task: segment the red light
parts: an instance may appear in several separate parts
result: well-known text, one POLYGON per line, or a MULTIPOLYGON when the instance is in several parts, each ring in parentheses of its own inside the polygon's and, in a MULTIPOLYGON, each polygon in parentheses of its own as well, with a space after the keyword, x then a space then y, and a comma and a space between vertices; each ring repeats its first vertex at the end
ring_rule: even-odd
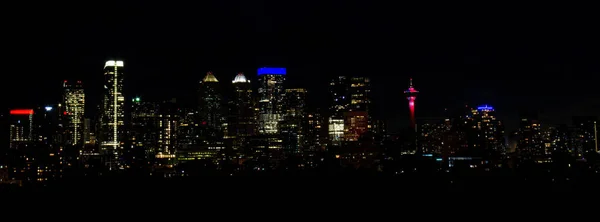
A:
POLYGON ((206 125, 207 123, 208 122, 204 121, 203 120, 202 125, 206 125))
POLYGON ((64 83, 67 83, 67 80, 64 80, 64 83))
POLYGON ((63 114, 66 115, 68 114, 67 111, 64 111, 63 114))
POLYGON ((13 109, 15 110, 10 110, 10 114, 13 115, 32 115, 34 113, 33 109, 13 109))

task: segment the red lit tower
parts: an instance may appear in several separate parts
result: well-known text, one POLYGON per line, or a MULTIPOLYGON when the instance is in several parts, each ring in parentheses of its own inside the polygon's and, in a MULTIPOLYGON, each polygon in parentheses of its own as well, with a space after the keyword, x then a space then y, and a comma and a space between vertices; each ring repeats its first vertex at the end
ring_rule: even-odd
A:
POLYGON ((410 120, 410 125, 411 129, 416 130, 415 124, 416 126, 415 111, 415 103, 416 97, 419 92, 413 87, 412 78, 410 78, 409 88, 403 92, 407 95, 406 96, 409 102, 410 120))

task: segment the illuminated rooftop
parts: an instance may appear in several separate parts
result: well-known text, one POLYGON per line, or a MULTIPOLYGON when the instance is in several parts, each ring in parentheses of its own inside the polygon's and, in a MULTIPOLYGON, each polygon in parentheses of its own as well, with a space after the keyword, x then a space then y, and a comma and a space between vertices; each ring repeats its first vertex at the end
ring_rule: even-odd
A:
POLYGON ((264 68, 259 68, 257 71, 257 75, 286 75, 286 68, 278 68, 266 67, 262 67, 264 68))
POLYGON ((202 81, 203 82, 218 82, 217 78, 216 78, 212 72, 207 72, 207 74, 202 81))
POLYGON ((122 67, 124 66, 124 62, 119 60, 117 61, 113 60, 110 60, 106 61, 104 69, 105 68, 108 66, 113 66, 122 67))
POLYGON ((484 106, 480 106, 476 109, 480 110, 485 111, 493 111, 494 109, 493 107, 486 105, 482 105, 484 106))
POLYGON ((249 83, 250 81, 246 79, 245 75, 242 73, 238 73, 232 82, 233 83, 249 83))

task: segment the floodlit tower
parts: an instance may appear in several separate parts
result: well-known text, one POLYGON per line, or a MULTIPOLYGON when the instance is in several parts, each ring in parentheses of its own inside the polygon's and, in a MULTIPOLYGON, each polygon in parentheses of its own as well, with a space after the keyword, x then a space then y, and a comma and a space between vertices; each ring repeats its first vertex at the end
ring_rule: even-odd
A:
POLYGON ((416 95, 420 92, 416 90, 413 85, 412 78, 410 78, 409 88, 408 89, 404 91, 404 93, 409 102, 410 120, 410 128, 416 131, 415 106, 416 95))

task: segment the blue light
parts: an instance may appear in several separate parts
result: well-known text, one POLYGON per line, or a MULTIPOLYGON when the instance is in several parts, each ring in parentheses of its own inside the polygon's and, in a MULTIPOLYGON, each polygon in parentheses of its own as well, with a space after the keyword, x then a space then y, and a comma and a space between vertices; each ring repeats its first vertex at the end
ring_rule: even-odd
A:
POLYGON ((50 106, 46 106, 45 109, 47 111, 51 111, 53 108, 50 106))
POLYGON ((286 68, 278 68, 262 67, 264 68, 259 68, 257 72, 258 74, 256 75, 263 75, 267 74, 274 75, 286 75, 286 68))
POLYGON ((493 107, 486 105, 482 106, 481 106, 476 109, 480 110, 493 110, 493 107))
POLYGON ((423 156, 427 157, 431 157, 434 155, 432 154, 423 154, 423 156))
POLYGON ((438 162, 440 162, 444 159, 440 158, 436 158, 437 163, 438 162))

